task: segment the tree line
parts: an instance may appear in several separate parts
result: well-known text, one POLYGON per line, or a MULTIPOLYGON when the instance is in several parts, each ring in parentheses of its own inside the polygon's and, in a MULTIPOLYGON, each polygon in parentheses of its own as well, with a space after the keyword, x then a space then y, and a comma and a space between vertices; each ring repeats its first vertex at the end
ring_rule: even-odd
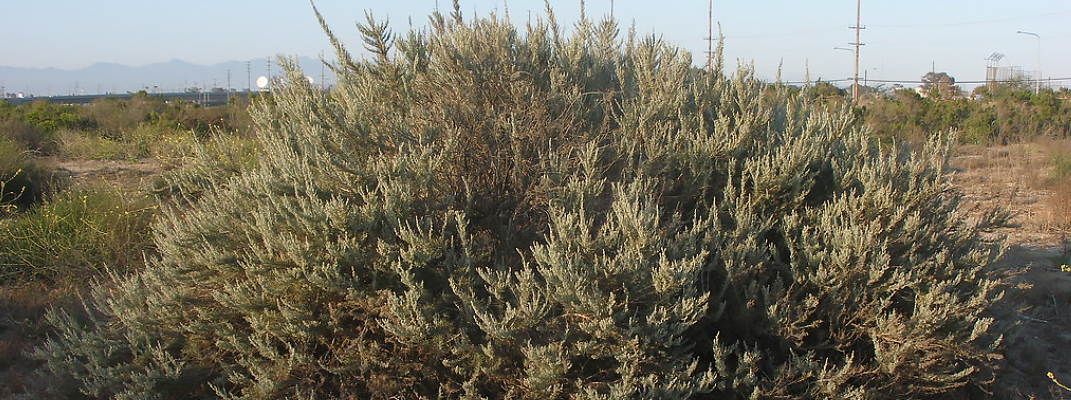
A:
MULTIPOLYGON (((940 132, 954 132, 960 143, 981 144, 1005 144, 1043 138, 1066 138, 1071 136, 1071 90, 1046 88, 1036 90, 1024 82, 1012 82, 981 86, 966 95, 955 85, 955 79, 944 73, 927 73, 920 91, 901 87, 883 91, 878 89, 864 90, 868 95, 861 98, 856 110, 860 123, 865 124, 875 136, 887 141, 894 139, 922 142, 940 132)), ((842 102, 848 98, 846 91, 824 82, 818 82, 807 90, 817 96, 842 102)))

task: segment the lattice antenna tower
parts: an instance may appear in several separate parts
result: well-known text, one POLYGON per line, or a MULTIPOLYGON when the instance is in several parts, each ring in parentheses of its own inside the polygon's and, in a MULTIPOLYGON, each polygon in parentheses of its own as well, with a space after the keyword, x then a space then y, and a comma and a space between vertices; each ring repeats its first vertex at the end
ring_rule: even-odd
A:
POLYGON ((995 52, 985 59, 987 62, 987 67, 994 67, 998 66, 998 64, 1005 56, 1003 53, 995 52))
POLYGON ((986 82, 987 86, 995 85, 1001 78, 999 69, 999 63, 1005 56, 1004 54, 997 52, 993 52, 990 56, 985 59, 987 61, 986 72, 986 82))

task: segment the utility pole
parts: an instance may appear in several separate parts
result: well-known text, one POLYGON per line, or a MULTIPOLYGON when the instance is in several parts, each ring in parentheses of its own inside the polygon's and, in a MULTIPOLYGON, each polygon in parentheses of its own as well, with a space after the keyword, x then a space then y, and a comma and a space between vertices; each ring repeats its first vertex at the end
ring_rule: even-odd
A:
POLYGON ((714 70, 713 61, 713 0, 709 0, 708 7, 708 35, 707 39, 708 43, 708 49, 707 53, 708 57, 708 72, 713 75, 713 68, 714 70))
POLYGON ((861 0, 857 0, 856 24, 854 26, 850 26, 849 29, 855 29, 855 43, 848 43, 854 46, 854 56, 855 60, 854 65, 853 83, 852 92, 853 102, 858 102, 859 72, 859 64, 860 46, 864 45, 860 40, 860 30, 866 28, 860 25, 860 18, 861 0))

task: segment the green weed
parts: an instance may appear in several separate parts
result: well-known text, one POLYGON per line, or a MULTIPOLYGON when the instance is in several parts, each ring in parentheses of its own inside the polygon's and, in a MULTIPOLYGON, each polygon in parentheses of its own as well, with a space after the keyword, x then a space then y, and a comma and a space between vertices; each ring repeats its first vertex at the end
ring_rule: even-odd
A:
POLYGON ((61 130, 55 133, 57 154, 61 158, 73 160, 112 160, 135 159, 140 155, 136 150, 116 139, 91 132, 83 131, 61 130))
POLYGON ((188 153, 191 142, 195 140, 196 133, 147 124, 143 124, 112 134, 102 134, 97 132, 62 130, 56 132, 57 152, 60 157, 68 159, 97 160, 134 160, 146 157, 157 157, 164 161, 179 158, 188 153))
POLYGON ((75 190, 61 193, 43 204, 11 219, 0 227, 0 281, 24 281, 42 278, 51 279, 100 269, 104 267, 130 267, 142 262, 142 252, 150 248, 149 226, 152 220, 154 208, 144 196, 131 196, 111 190, 100 189, 96 190, 75 190))
POLYGON ((1066 153, 1064 154, 1059 154, 1052 157, 1053 167, 1052 171, 1050 173, 1050 179, 1057 180, 1064 180, 1071 179, 1071 153, 1066 153))

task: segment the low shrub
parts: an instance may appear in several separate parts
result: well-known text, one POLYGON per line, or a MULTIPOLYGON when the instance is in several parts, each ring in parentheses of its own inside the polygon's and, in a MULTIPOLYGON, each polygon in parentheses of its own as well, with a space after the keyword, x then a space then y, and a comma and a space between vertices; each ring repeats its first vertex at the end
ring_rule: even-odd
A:
POLYGON ((39 342, 56 333, 47 322, 46 315, 47 311, 54 308, 64 308, 76 312, 84 295, 88 294, 85 277, 73 277, 67 282, 21 282, 17 283, 5 282, 0 285, 0 399, 23 399, 33 380, 33 372, 39 362, 29 357, 28 352, 39 342))
POLYGON ((169 170, 180 167, 186 160, 193 156, 196 152, 195 148, 199 140, 196 135, 189 132, 178 131, 174 130, 169 130, 155 137, 153 142, 148 146, 150 156, 160 161, 161 165, 164 170, 169 170))
POLYGON ((155 157, 167 164, 171 164, 189 155, 192 151, 191 146, 198 136, 193 132, 161 127, 150 124, 144 124, 106 135, 92 131, 82 131, 60 130, 55 133, 58 155, 63 158, 77 160, 135 160, 146 157, 155 157))
POLYGON ((1043 177, 1044 187, 1053 191, 1053 195, 1047 200, 1047 205, 1051 218, 1051 227, 1071 234, 1071 139, 1043 142, 1046 152, 1045 152, 1049 166, 1043 177))
POLYGON ((67 191, 52 196, 43 204, 13 217, 0 226, 0 281, 24 281, 40 279, 54 279, 66 276, 83 276, 88 272, 94 273, 106 267, 122 269, 142 264, 144 251, 151 248, 149 226, 153 218, 154 208, 148 198, 105 189, 84 189, 67 191))
POLYGON ((142 270, 96 288, 82 319, 58 311, 48 317, 61 333, 35 350, 50 391, 99 398, 514 398, 518 399, 695 398, 967 398, 990 390, 1002 335, 986 312, 1000 295, 980 226, 964 220, 946 177, 948 141, 934 141, 919 149, 877 146, 846 106, 816 104, 815 99, 757 81, 747 68, 726 76, 717 60, 710 71, 693 68, 691 56, 653 37, 619 39, 616 23, 581 20, 566 38, 551 14, 519 30, 498 17, 465 21, 457 1, 452 15, 433 14, 428 28, 395 38, 385 25, 370 18, 359 26, 372 57, 355 61, 328 30, 336 49, 338 85, 330 94, 313 87, 284 59, 290 82, 255 109, 259 155, 256 166, 231 172, 215 167, 178 179, 185 201, 166 208, 153 230, 158 252, 142 270))
POLYGON ((1051 219, 1051 227, 1065 232, 1065 235, 1071 234, 1071 178, 1066 178, 1053 183, 1053 194, 1047 201, 1047 207, 1049 211, 1051 219))
POLYGON ((56 150, 56 155, 61 158, 71 160, 129 160, 136 159, 138 154, 136 150, 116 139, 89 131, 78 131, 62 129, 55 132, 56 150))
POLYGON ((13 207, 21 209, 25 209, 40 202, 45 196, 56 188, 60 181, 54 174, 52 168, 45 163, 31 157, 29 150, 20 144, 10 140, 0 139, 0 194, 0 205, 7 205, 9 210, 13 207))
POLYGON ((1050 179, 1060 182, 1071 179, 1071 152, 1054 155, 1052 158, 1053 167, 1050 174, 1050 179))
POLYGON ((162 201, 168 203, 175 201, 183 203, 197 198, 235 176, 253 169, 257 165, 259 145, 253 138, 236 134, 216 133, 204 140, 199 140, 188 135, 164 140, 174 140, 175 145, 169 155, 161 154, 156 156, 163 161, 166 170, 155 179, 152 192, 162 201))
POLYGON ((20 144, 33 151, 45 152, 46 154, 50 149, 51 135, 47 132, 40 131, 30 124, 17 119, 0 119, 0 140, 10 140, 20 144))

